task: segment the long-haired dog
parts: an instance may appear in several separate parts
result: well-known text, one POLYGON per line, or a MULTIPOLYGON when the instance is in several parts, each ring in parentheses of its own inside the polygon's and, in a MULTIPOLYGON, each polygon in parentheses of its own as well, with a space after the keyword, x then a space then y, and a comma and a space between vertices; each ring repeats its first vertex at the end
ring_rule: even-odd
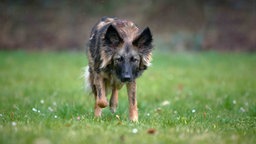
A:
POLYGON ((129 117, 131 121, 138 121, 138 113, 136 95, 136 80, 150 64, 152 53, 152 35, 150 30, 148 27, 142 30, 139 29, 133 22, 126 20, 114 18, 107 17, 103 17, 92 29, 89 42, 89 46, 87 49, 87 55, 89 63, 88 73, 89 71, 88 79, 90 86, 95 97, 95 102, 94 113, 96 117, 101 117, 102 108, 104 108, 110 104, 110 108, 112 112, 115 112, 118 104, 118 90, 121 89, 124 84, 126 84, 129 100, 129 117), (106 96, 108 89, 112 90, 112 93, 109 104, 106 96))

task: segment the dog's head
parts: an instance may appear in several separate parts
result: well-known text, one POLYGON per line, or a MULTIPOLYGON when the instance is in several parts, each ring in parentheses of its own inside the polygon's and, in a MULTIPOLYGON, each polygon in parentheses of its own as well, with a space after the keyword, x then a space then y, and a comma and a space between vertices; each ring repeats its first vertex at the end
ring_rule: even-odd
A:
POLYGON ((107 29, 103 40, 104 42, 104 50, 101 52, 104 58, 101 67, 105 67, 110 64, 112 71, 121 82, 128 82, 132 81, 138 77, 150 64, 151 59, 152 43, 152 35, 150 30, 148 27, 141 31, 136 27, 136 29, 132 29, 119 27, 115 25, 109 25, 107 29))

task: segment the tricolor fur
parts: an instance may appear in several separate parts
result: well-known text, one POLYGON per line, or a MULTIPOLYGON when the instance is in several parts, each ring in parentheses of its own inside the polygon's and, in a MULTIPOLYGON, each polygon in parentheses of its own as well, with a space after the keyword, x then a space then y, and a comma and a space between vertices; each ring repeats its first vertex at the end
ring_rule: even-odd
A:
POLYGON ((107 94, 107 89, 111 89, 112 93, 110 101, 110 107, 113 112, 116 111, 118 95, 118 90, 125 84, 126 84, 128 92, 130 112, 130 119, 133 121, 137 121, 138 117, 136 95, 136 78, 140 76, 147 68, 150 64, 152 53, 152 35, 150 30, 148 27, 142 30, 141 30, 131 21, 114 18, 104 17, 93 27, 90 37, 89 46, 87 50, 87 54, 89 62, 89 82, 96 101, 95 106, 95 116, 97 117, 101 116, 101 109, 107 106, 108 104, 106 96, 107 94))

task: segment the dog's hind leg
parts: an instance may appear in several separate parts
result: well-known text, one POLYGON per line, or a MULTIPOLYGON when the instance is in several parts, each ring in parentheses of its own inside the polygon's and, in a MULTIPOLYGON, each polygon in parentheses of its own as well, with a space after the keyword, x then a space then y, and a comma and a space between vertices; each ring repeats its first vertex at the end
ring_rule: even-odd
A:
POLYGON ((110 101, 110 109, 113 114, 114 112, 115 114, 116 110, 118 103, 118 89, 114 86, 113 85, 112 92, 112 93, 110 101))
POLYGON ((128 96, 129 104, 129 117, 131 121, 136 122, 138 121, 138 111, 137 106, 136 91, 136 83, 134 80, 133 82, 129 82, 127 85, 128 96))

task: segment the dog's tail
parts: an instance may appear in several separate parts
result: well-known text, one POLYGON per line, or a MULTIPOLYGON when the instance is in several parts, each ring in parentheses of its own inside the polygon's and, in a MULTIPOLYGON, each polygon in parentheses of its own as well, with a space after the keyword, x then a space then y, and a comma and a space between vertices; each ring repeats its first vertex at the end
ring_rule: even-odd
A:
POLYGON ((84 80, 84 88, 86 92, 91 93, 92 92, 91 87, 91 85, 89 79, 89 66, 85 66, 87 67, 83 68, 83 72, 82 76, 84 80))

